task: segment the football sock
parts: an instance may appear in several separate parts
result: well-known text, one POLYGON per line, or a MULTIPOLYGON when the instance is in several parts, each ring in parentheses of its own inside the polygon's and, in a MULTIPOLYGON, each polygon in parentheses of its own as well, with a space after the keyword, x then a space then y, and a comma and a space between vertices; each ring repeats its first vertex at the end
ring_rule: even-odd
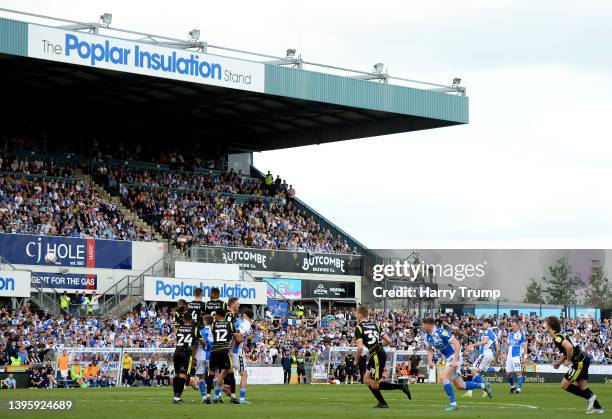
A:
POLYGON ((200 379, 199 382, 199 389, 202 396, 205 396, 207 393, 207 389, 206 382, 204 379, 200 379))
POLYGON ((451 382, 448 382, 443 385, 445 391, 448 396, 451 403, 456 403, 456 401, 452 384, 449 383, 451 382))
POLYGON ((514 380, 512 375, 507 377, 507 380, 511 387, 514 387, 514 380))
POLYGON ((235 389, 236 385, 234 373, 229 373, 228 378, 227 376, 226 384, 229 384, 230 388, 230 393, 231 393, 233 398, 235 398, 235 389))
POLYGON ((386 404, 386 402, 379 389, 372 389, 370 386, 369 388, 372 393, 378 401, 378 402, 382 404, 386 404))
MULTIPOLYGON (((594 395, 590 389, 588 388, 581 390, 578 386, 574 385, 571 385, 565 390, 580 397, 584 398, 588 400, 589 399, 594 395)), ((597 400, 595 400, 594 407, 595 408, 600 410, 601 406, 597 400)))
POLYGON ((246 396, 246 388, 241 388, 240 391, 240 400, 245 400, 246 396))
POLYGON ((207 394, 208 396, 215 387, 214 378, 214 376, 210 375, 209 375, 206 378, 206 388, 207 394))
POLYGON ((518 376, 517 379, 518 387, 517 385, 518 389, 522 389, 523 381, 523 376, 518 376))
POLYGON ((184 387, 185 379, 180 377, 175 377, 174 382, 173 380, 174 395, 175 397, 180 398, 182 394, 184 387))
POLYGON ((396 384, 385 382, 380 382, 379 387, 380 390, 397 390, 402 389, 403 385, 398 383, 396 384))
POLYGON ((481 383, 472 381, 468 381, 466 382, 465 383, 465 390, 469 390, 478 389, 484 388, 484 385, 481 383))
POLYGON ((215 397, 219 397, 221 396, 222 388, 221 386, 217 385, 215 387, 215 397))
POLYGON ((589 391, 580 389, 578 386, 572 384, 567 387, 566 391, 578 396, 579 397, 587 399, 593 394, 589 391))

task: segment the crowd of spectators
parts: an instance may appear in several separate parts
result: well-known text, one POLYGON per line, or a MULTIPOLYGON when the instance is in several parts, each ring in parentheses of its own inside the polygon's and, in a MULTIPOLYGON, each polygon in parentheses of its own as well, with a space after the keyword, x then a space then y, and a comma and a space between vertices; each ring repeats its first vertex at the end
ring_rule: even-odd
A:
POLYGON ((89 152, 93 162, 105 162, 109 160, 113 160, 136 161, 161 165, 166 165, 172 168, 184 170, 205 169, 211 169, 222 170, 224 167, 224 156, 218 153, 213 153, 209 150, 201 150, 199 141, 194 141, 187 145, 176 144, 178 145, 165 144, 164 151, 154 145, 150 145, 133 142, 126 143, 122 142, 117 143, 94 140, 91 145, 89 152))
POLYGON ((240 246, 286 250, 303 250, 319 252, 351 252, 347 242, 340 237, 335 237, 309 216, 297 210, 291 198, 295 195, 295 189, 277 176, 275 181, 269 172, 264 181, 244 176, 231 170, 219 176, 205 174, 112 167, 103 165, 98 167, 97 173, 109 187, 118 190, 124 203, 150 223, 167 238, 182 248, 197 244, 206 245, 240 246), (233 196, 223 195, 222 192, 253 195, 252 199, 238 204, 233 196), (265 197, 275 197, 281 200, 270 200, 265 197))
MULTIPOLYGON (((112 146, 94 141, 91 152, 96 170, 95 178, 121 197, 122 202, 153 226, 156 231, 183 250, 193 244, 206 245, 239 246, 271 249, 337 253, 351 253, 347 241, 324 228, 311 216, 297 209, 294 202, 295 189, 279 176, 274 177, 270 172, 260 178, 247 176, 240 172, 219 171, 217 160, 196 149, 189 152, 180 149, 164 152, 137 144, 116 144, 112 146), (108 164, 109 159, 134 160, 168 165, 172 170, 108 164), (246 196, 237 200, 236 195, 246 196)), ((47 153, 49 147, 45 140, 26 137, 12 137, 0 143, 0 232, 101 238, 123 240, 157 240, 155 236, 129 222, 114 203, 106 201, 86 180, 74 178, 76 163, 57 164, 47 153), (10 153, 15 149, 32 151, 19 154, 10 153)))
POLYGON ((58 165, 50 158, 46 158, 34 155, 30 158, 17 156, 10 156, 5 153, 0 152, 0 171, 4 174, 15 174, 38 175, 54 177, 71 177, 74 173, 73 164, 58 165))
POLYGON ((256 178, 247 177, 241 173, 230 170, 218 175, 211 171, 207 172, 177 171, 136 168, 124 165, 118 166, 106 165, 102 164, 96 167, 96 172, 111 189, 118 190, 124 199, 130 191, 128 185, 133 187, 137 185, 136 190, 145 191, 165 189, 191 191, 213 194, 226 193, 260 196, 285 197, 289 188, 285 181, 281 181, 278 175, 273 188, 266 187, 265 183, 256 178))
POLYGON ((155 236, 150 236, 145 230, 134 225, 126 219, 113 202, 107 201, 92 188, 89 182, 78 178, 50 179, 43 177, 31 177, 20 174, 0 173, 0 232, 10 233, 36 234, 123 240, 155 240, 155 236))
MULTIPOLYGON (((48 353, 62 347, 91 348, 174 348, 173 308, 165 307, 130 312, 121 318, 87 316, 73 317, 67 314, 60 316, 52 316, 45 312, 32 311, 29 306, 24 306, 16 313, 5 307, 0 308, 0 366, 6 365, 18 358, 20 363, 40 365, 45 360, 48 353)), ((308 314, 301 320, 274 319, 269 315, 256 321, 253 332, 246 343, 247 358, 252 362, 267 364, 279 364, 283 353, 297 351, 305 357, 307 362, 327 358, 331 346, 354 346, 355 316, 352 309, 340 309, 326 313, 322 318, 308 314)), ((612 321, 578 320, 564 319, 562 329, 570 334, 596 364, 612 364, 612 321)), ((424 338, 418 327, 418 320, 413 314, 377 311, 371 316, 390 337, 396 349, 418 352, 426 348, 424 338)), ((522 328, 527 335, 528 347, 526 358, 537 363, 549 363, 558 355, 550 336, 545 334, 542 320, 534 316, 520 319, 522 328)), ((477 339, 482 320, 468 315, 461 316, 445 314, 438 317, 438 321, 454 333, 464 346, 477 339)), ((503 353, 507 347, 507 339, 511 318, 502 316, 495 320, 494 330, 499 340, 498 365, 504 365, 503 353)), ((471 355, 464 351, 466 358, 471 355)))

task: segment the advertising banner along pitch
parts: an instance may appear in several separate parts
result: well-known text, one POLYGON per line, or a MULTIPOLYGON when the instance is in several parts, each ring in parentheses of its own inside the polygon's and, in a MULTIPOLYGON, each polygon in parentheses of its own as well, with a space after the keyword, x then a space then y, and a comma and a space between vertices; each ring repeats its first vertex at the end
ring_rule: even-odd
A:
POLYGON ((30 297, 31 289, 31 273, 28 271, 12 270, 14 271, 0 271, 0 296, 5 297, 30 297))
POLYGON ((97 275, 93 274, 82 274, 60 273, 38 272, 32 272, 32 284, 36 285, 42 288, 46 291, 51 289, 58 290, 68 289, 69 290, 86 290, 97 291, 97 275))
POLYGON ((245 270, 279 272, 302 273, 314 273, 330 275, 347 275, 362 276, 361 256, 355 255, 348 255, 268 250, 263 249, 220 247, 210 247, 206 249, 219 263, 240 264, 245 270))
POLYGON ((190 301, 193 297, 195 288, 203 288, 205 300, 209 298, 211 288, 216 287, 220 289, 220 298, 224 300, 234 297, 239 298, 242 304, 267 304, 267 293, 266 284, 261 282, 231 281, 168 278, 147 276, 144 279, 144 299, 147 301, 176 301, 182 298, 190 301))
POLYGON ((0 234, 0 256, 13 265, 50 265, 45 260, 45 256, 50 253, 56 254, 56 261, 51 265, 58 266, 116 269, 132 269, 132 242, 128 241, 105 240, 47 236, 12 234, 0 234))

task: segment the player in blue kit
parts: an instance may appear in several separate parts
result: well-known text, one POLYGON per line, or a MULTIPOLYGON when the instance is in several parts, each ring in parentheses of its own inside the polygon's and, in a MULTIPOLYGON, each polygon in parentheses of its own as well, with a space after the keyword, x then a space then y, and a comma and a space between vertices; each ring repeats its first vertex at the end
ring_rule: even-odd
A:
POLYGON ((508 381, 510 385, 510 392, 518 394, 522 392, 523 379, 522 374, 522 357, 526 350, 527 342, 524 334, 520 329, 520 323, 516 320, 512 320, 511 325, 512 330, 508 335, 508 349, 505 368, 508 381), (513 375, 514 372, 516 375, 516 387, 513 375))
POLYGON ((203 318, 203 326, 198 331, 198 336, 199 344, 196 350, 195 356, 197 364, 196 371, 199 381, 198 385, 202 398, 202 403, 211 404, 210 393, 214 385, 214 372, 211 372, 208 367, 208 363, 210 358, 210 351, 213 343, 213 339, 210 327, 212 323, 212 316, 206 314, 203 318))
POLYGON ((250 404, 250 402, 246 400, 246 393, 248 376, 246 368, 244 345, 251 333, 252 329, 252 324, 253 312, 250 310, 246 310, 242 315, 240 319, 237 319, 234 323, 237 333, 232 341, 230 348, 230 355, 232 359, 232 363, 233 369, 239 373, 240 377, 240 395, 239 404, 250 404))
MULTIPOLYGON (((492 328, 494 321, 491 319, 485 319, 479 334, 479 340, 477 343, 471 344, 467 347, 468 353, 478 347, 479 355, 471 369, 473 377, 471 381, 478 382, 482 382, 483 379, 480 373, 487 370, 495 358, 495 354, 497 347, 497 338, 492 328)), ((482 397, 488 397, 487 393, 484 391, 482 397)), ((472 390, 468 390, 466 393, 471 395, 472 390)))
POLYGON ((456 399, 451 381, 452 381, 457 389, 464 390, 483 389, 489 397, 492 397, 491 388, 489 382, 476 382, 472 381, 464 382, 459 372, 462 362, 461 344, 450 332, 441 327, 436 327, 435 322, 433 318, 424 318, 422 324, 422 330, 425 332, 426 342, 428 349, 428 365, 430 369, 434 368, 433 359, 434 349, 441 353, 445 360, 445 366, 441 378, 445 391, 449 398, 450 403, 446 410, 451 411, 458 410, 456 399))

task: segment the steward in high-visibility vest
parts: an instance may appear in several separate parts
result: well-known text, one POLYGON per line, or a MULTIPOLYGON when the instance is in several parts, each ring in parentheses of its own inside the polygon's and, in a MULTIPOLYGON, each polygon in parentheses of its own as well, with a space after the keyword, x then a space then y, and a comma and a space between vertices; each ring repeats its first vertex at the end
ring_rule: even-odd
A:
POLYGON ((295 313, 296 317, 300 318, 304 316, 304 306, 300 304, 297 304, 295 307, 295 313))
POLYGON ((65 291, 64 294, 60 296, 60 306, 62 310, 63 311, 67 312, 70 302, 70 298, 65 291))
POLYGON ((94 310, 93 307, 93 298, 90 296, 86 296, 85 298, 87 306, 87 314, 89 315, 93 315, 94 310))

